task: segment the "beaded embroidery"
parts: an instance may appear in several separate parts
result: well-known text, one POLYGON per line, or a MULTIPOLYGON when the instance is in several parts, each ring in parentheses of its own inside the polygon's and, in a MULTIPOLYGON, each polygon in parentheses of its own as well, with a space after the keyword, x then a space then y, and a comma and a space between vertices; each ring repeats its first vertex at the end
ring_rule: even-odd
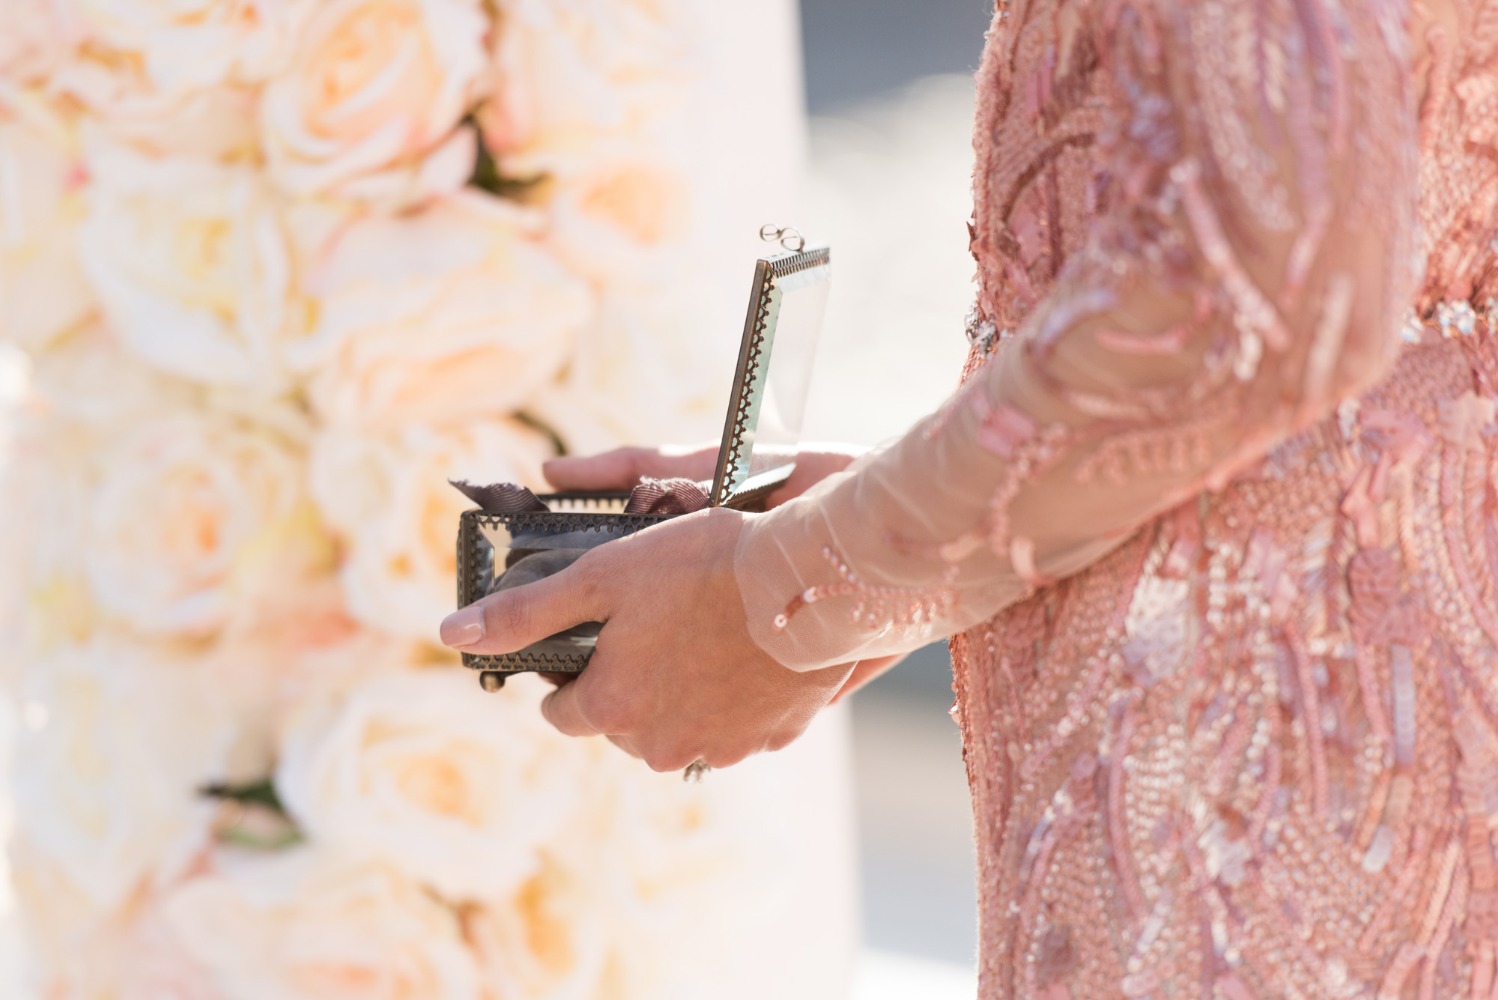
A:
POLYGON ((1470 337, 1480 333, 1491 334, 1498 330, 1498 298, 1488 298, 1480 310, 1467 300, 1440 302, 1422 313, 1413 310, 1408 314, 1401 332, 1402 342, 1417 344, 1423 342, 1427 330, 1433 328, 1444 338, 1470 337))
POLYGON ((951 405, 849 478, 812 503, 773 511, 747 540, 740 578, 755 629, 807 596, 762 644, 788 663, 832 656, 870 638, 922 639, 941 633, 882 620, 971 622, 975 605, 1006 610, 954 639, 955 679, 981 866, 980 992, 984 998, 1250 997, 1493 997, 1498 978, 1498 528, 1498 346, 1491 297, 1498 293, 1498 0, 1192 0, 1014 0, 1000 4, 979 74, 973 243, 980 274, 964 405, 951 405), (888 608, 858 603, 863 592, 897 597, 888 608), (1025 418, 987 427, 1008 406, 1025 418))
POLYGON ((993 351, 999 342, 1012 334, 1011 330, 1005 329, 1001 330, 994 322, 983 317, 976 306, 967 315, 965 325, 965 333, 970 346, 979 357, 985 357, 993 351))

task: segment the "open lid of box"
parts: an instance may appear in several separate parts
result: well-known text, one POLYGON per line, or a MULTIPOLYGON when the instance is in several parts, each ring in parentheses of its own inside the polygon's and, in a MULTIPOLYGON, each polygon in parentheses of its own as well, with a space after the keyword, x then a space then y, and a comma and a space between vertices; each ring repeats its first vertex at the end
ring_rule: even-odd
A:
POLYGON ((815 353, 825 312, 830 278, 830 250, 827 246, 806 247, 796 231, 767 228, 761 234, 794 249, 758 260, 710 498, 711 505, 738 508, 750 507, 787 479, 793 466, 795 449, 800 440, 815 353))
MULTIPOLYGON (((716 469, 708 500, 714 505, 749 509, 789 477, 799 441, 816 347, 826 306, 831 256, 826 246, 807 248, 794 231, 766 227, 760 235, 791 247, 790 251, 758 259, 716 469)), ((462 514, 457 547, 458 604, 467 607, 506 581, 520 587, 566 565, 589 549, 676 515, 658 510, 631 511, 632 496, 621 494, 549 494, 538 496, 515 484, 479 485, 454 483, 480 507, 462 514)), ((464 665, 479 671, 486 690, 497 690, 507 673, 531 670, 574 673, 584 668, 596 644, 597 629, 581 626, 509 654, 463 654, 464 665)), ((702 494, 694 490, 692 510, 700 509, 702 494)))

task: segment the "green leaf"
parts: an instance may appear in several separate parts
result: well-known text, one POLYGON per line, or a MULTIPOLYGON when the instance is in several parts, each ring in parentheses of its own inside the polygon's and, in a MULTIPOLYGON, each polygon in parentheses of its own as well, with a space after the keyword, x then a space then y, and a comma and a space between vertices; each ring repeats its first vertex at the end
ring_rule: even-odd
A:
POLYGON ((526 201, 547 178, 544 174, 521 177, 509 177, 501 173, 498 163, 486 145, 482 131, 475 116, 471 114, 463 121, 473 128, 476 134, 476 153, 475 162, 468 184, 500 198, 516 201, 526 201))
POLYGON ((268 777, 251 783, 236 785, 218 783, 207 785, 201 789, 201 793, 206 797, 265 807, 286 816, 286 811, 279 798, 272 779, 268 777))
POLYGON ((271 835, 250 832, 238 826, 231 827, 220 834, 222 842, 236 846, 254 850, 272 851, 283 850, 301 843, 304 839, 302 833, 295 827, 287 823, 283 829, 271 835))
POLYGON ((221 842, 255 850, 281 850, 301 842, 304 836, 281 802, 271 778, 235 785, 221 783, 205 786, 199 791, 206 797, 237 805, 238 809, 224 815, 229 824, 218 828, 217 835, 221 842))

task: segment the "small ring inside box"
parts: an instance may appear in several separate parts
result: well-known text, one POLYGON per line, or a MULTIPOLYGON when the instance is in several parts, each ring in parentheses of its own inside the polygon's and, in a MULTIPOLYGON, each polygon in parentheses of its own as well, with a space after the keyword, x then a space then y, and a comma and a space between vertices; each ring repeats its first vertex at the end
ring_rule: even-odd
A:
MULTIPOLYGON (((536 494, 512 483, 483 486, 453 483, 480 506, 462 514, 458 540, 458 603, 464 607, 497 592, 523 586, 561 571, 598 546, 674 517, 714 505, 743 510, 762 509, 767 496, 789 478, 804 409, 812 359, 825 308, 831 254, 824 246, 758 260, 713 481, 644 480, 628 493, 580 493, 536 494)), ((517 652, 498 655, 463 654, 464 665, 479 671, 487 691, 500 687, 506 674, 518 672, 578 673, 585 667, 603 626, 585 622, 517 652)))

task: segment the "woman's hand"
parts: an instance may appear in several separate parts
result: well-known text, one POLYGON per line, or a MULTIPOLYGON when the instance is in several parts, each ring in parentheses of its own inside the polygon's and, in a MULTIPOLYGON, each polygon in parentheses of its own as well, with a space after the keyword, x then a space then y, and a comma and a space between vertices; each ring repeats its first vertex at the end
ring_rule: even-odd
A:
POLYGON ((905 659, 908 654, 903 653, 858 661, 853 665, 851 672, 834 696, 830 699, 829 704, 836 704, 889 671, 905 659))
POLYGON ((679 770, 698 760, 714 767, 728 766, 756 752, 782 748, 796 738, 853 674, 852 665, 807 672, 790 671, 761 651, 748 634, 734 568, 734 554, 745 515, 725 509, 711 509, 673 519, 589 551, 568 568, 536 583, 493 594, 445 619, 441 631, 443 642, 469 653, 510 653, 582 622, 604 623, 589 665, 576 680, 549 694, 542 706, 545 717, 563 733, 577 736, 602 734, 658 771, 679 770))
MULTIPOLYGON (((627 447, 589 456, 564 456, 546 462, 542 471, 554 489, 579 492, 627 491, 644 478, 683 478, 702 481, 712 478, 716 465, 718 448, 715 444, 697 447, 657 449, 653 448, 627 447)), ((795 468, 786 483, 768 496, 766 506, 772 508, 800 495, 819 481, 846 468, 862 452, 856 446, 816 445, 795 452, 795 468)))
POLYGON ((645 478, 682 478, 703 482, 715 475, 717 445, 700 446, 658 448, 624 447, 592 455, 570 455, 553 458, 543 464, 543 474, 554 489, 566 492, 625 492, 645 478))

